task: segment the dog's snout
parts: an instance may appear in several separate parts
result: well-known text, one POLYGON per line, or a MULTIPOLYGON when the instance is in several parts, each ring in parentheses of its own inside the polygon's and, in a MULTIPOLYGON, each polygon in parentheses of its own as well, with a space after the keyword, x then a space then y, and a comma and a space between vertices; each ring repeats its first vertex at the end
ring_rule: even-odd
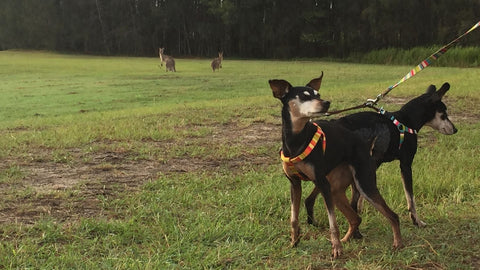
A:
POLYGON ((459 130, 455 127, 453 127, 453 134, 456 134, 458 131, 459 130))
POLYGON ((330 101, 323 101, 322 104, 322 106, 326 107, 324 108, 329 108, 330 104, 330 101))

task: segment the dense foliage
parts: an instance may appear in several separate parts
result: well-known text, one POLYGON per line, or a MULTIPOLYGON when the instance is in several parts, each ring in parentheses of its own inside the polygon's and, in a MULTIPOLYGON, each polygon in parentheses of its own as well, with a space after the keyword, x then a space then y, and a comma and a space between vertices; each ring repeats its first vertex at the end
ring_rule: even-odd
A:
MULTIPOLYGON (((480 19, 480 0, 425 0, 413 1, 389 0, 169 0, 1 0, 0 5, 0 49, 24 48, 95 54, 148 56, 155 55, 160 47, 166 47, 166 53, 171 55, 214 56, 218 50, 224 50, 228 56, 267 58, 304 57, 345 57, 353 54, 392 47, 405 49, 410 47, 444 44, 462 33, 480 19)), ((470 35, 461 43, 476 47, 480 42, 480 35, 470 35)))

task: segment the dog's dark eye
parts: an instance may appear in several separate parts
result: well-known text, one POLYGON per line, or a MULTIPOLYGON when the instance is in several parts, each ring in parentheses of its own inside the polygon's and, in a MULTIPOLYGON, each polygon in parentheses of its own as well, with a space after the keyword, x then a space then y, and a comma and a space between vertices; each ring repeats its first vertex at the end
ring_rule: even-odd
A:
POLYGON ((304 90, 304 91, 299 93, 297 96, 298 97, 303 100, 318 99, 320 98, 318 91, 311 89, 312 90, 308 89, 310 90, 304 90))
POLYGON ((445 113, 444 112, 441 116, 442 121, 443 120, 446 120, 447 118, 447 114, 445 113))
POLYGON ((308 91, 304 91, 301 96, 301 98, 305 99, 305 100, 309 99, 316 98, 312 93, 308 91))

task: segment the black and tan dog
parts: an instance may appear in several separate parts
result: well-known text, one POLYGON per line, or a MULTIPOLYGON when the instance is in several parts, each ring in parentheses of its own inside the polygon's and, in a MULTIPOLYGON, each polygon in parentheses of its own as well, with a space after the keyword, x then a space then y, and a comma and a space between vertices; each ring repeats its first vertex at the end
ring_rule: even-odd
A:
MULTIPOLYGON (((445 82, 438 91, 434 85, 430 85, 425 93, 411 100, 399 109, 401 110, 390 113, 380 110, 380 113, 370 112, 362 112, 349 115, 339 119, 335 122, 341 125, 359 135, 363 141, 370 143, 374 142, 371 152, 377 168, 383 163, 395 160, 399 160, 402 179, 409 212, 414 225, 421 227, 426 225, 417 215, 413 193, 412 163, 417 150, 417 134, 423 126, 429 126, 443 134, 448 135, 454 134, 458 131, 448 117, 446 105, 442 102, 442 98, 451 86, 445 82)), ((312 193, 305 202, 307 210, 309 223, 314 223, 313 214, 313 208, 316 196, 321 192, 316 187, 312 193)), ((351 206, 357 211, 360 194, 354 189, 351 206)), ((360 232, 355 232, 355 237, 361 237, 360 232)))
POLYGON ((310 118, 321 114, 327 111, 330 103, 321 99, 318 93, 323 75, 323 71, 321 77, 312 80, 304 87, 294 87, 288 82, 284 80, 269 80, 274 97, 280 99, 283 105, 282 112, 282 150, 281 154, 284 172, 291 183, 291 246, 296 246, 300 239, 299 222, 298 218, 302 191, 301 184, 302 180, 313 181, 316 187, 323 195, 327 209, 332 243, 332 255, 335 259, 342 253, 342 241, 347 241, 358 228, 361 219, 350 205, 345 193, 348 186, 352 185, 387 218, 391 225, 393 232, 393 248, 400 248, 402 244, 398 215, 389 208, 380 194, 376 185, 375 163, 371 157, 369 147, 363 142, 359 136, 334 122, 323 121, 316 124, 310 121, 310 118), (334 210, 335 205, 344 214, 348 221, 349 227, 348 231, 340 242, 339 233, 334 210))

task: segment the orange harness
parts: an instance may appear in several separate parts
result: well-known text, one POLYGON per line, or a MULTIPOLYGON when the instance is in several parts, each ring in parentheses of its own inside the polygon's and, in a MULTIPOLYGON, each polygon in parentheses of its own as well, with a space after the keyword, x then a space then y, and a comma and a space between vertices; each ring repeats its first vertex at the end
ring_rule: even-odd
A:
POLYGON ((317 131, 313 136, 309 144, 306 148, 301 154, 297 156, 292 158, 284 156, 283 150, 280 152, 281 158, 285 165, 284 170, 285 174, 290 175, 294 175, 300 179, 307 180, 295 167, 295 163, 301 162, 303 160, 309 155, 316 145, 319 140, 322 139, 322 147, 324 154, 326 147, 326 138, 325 134, 319 125, 313 122, 313 124, 317 127, 317 131))

